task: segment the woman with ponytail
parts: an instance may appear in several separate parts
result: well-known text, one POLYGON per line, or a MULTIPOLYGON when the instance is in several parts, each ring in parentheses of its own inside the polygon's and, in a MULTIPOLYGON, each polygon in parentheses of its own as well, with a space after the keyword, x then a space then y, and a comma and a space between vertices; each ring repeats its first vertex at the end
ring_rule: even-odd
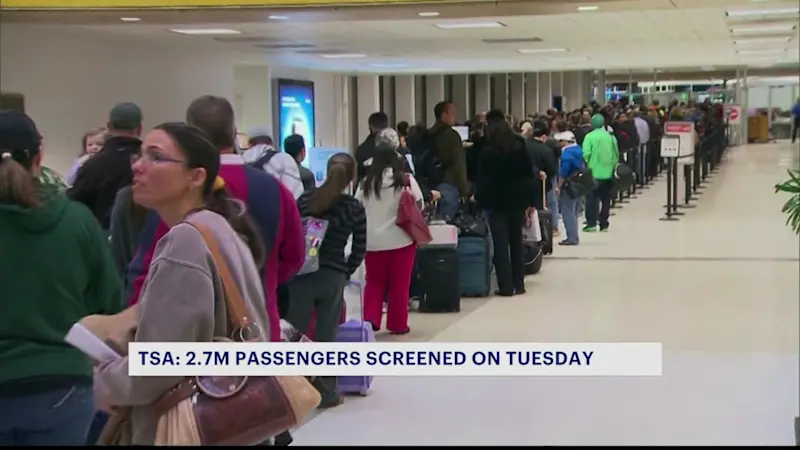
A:
POLYGON ((81 351, 66 344, 64 338, 71 326, 85 317, 94 314, 115 314, 122 309, 121 284, 113 264, 106 237, 88 208, 70 200, 56 186, 40 182, 42 163, 41 138, 33 121, 21 111, 0 111, 0 250, 0 286, 2 293, 0 304, 0 435, 0 446, 63 446, 84 445, 94 413, 92 386, 92 361, 81 351))
MULTIPOLYGON (((366 250, 367 221, 363 205, 352 196, 346 193, 354 179, 356 166, 354 158, 346 153, 337 153, 328 160, 326 180, 323 185, 305 192, 298 200, 300 215, 307 221, 312 218, 327 222, 327 228, 317 251, 318 270, 298 276, 288 283, 290 301, 286 319, 300 331, 306 333, 312 318, 312 312, 316 314, 315 339, 320 342, 331 342, 335 340, 343 306, 343 291, 348 280, 362 263, 366 250), (344 249, 352 235, 351 253, 346 258, 344 249)), ((323 378, 326 389, 320 389, 323 396, 321 407, 330 407, 342 402, 336 391, 335 378, 323 378)))
MULTIPOLYGON (((152 258, 139 302, 139 320, 135 342, 210 342, 217 336, 230 335, 224 294, 218 268, 200 229, 208 232, 214 239, 241 293, 257 334, 247 338, 269 340, 269 323, 264 306, 264 293, 258 268, 265 256, 261 237, 254 227, 243 203, 229 196, 223 179, 218 176, 220 165, 219 152, 202 130, 184 123, 167 123, 156 127, 143 141, 141 152, 133 164, 132 196, 134 202, 157 213, 170 230, 159 240, 152 258)), ((158 417, 152 408, 155 402, 182 381, 183 377, 132 377, 128 375, 128 358, 123 358, 98 366, 95 382, 95 391, 103 402, 114 407, 131 407, 131 419, 124 433, 131 440, 121 445, 153 445, 158 417)))

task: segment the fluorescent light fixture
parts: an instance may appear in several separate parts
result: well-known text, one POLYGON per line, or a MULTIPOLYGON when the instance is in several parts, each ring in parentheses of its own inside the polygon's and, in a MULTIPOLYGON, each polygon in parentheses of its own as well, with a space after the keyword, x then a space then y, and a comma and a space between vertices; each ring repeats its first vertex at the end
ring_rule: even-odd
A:
POLYGON ((566 63, 573 62, 577 62, 586 61, 590 59, 587 57, 564 57, 562 58, 549 58, 548 61, 553 62, 562 62, 566 63))
POLYGON ((418 13, 418 16, 423 17, 437 17, 441 14, 438 12, 428 11, 430 12, 422 12, 418 13))
POLYGON ((581 12, 596 11, 599 9, 599 6, 580 6, 576 9, 581 12))
POLYGON ((701 68, 701 70, 706 71, 713 71, 714 69, 714 67, 712 66, 705 66, 701 68))
POLYGON ((407 64, 399 63, 377 63, 375 64, 370 64, 371 67, 388 69, 405 68, 409 66, 407 64))
POLYGON ((763 34, 778 33, 788 33, 793 31, 796 25, 789 24, 787 25, 769 25, 761 26, 739 27, 734 27, 730 29, 731 33, 741 35, 763 34))
POLYGON ((141 21, 141 19, 137 17, 123 17, 119 19, 124 22, 137 22, 141 21))
POLYGON ((565 48, 561 48, 541 49, 531 48, 533 49, 518 49, 518 52, 524 54, 534 54, 555 53, 559 53, 568 52, 569 50, 565 48))
POLYGON ((277 15, 270 15, 267 17, 271 20, 286 20, 290 17, 287 16, 277 15))
POLYGON ((436 27, 442 29, 467 29, 490 28, 501 28, 506 26, 502 23, 498 22, 454 22, 452 23, 445 23, 435 24, 436 27))
POLYGON ((197 28, 195 29, 170 29, 169 31, 180 34, 189 35, 236 35, 241 34, 241 31, 236 30, 232 29, 216 28, 197 28))
POLYGON ((789 37, 780 37, 776 38, 764 38, 742 39, 738 39, 734 41, 734 45, 749 45, 766 44, 783 43, 787 43, 792 39, 789 37))
POLYGON ((318 56, 328 59, 346 59, 361 58, 365 58, 366 56, 365 54, 351 53, 343 53, 339 54, 336 53, 332 54, 322 54, 318 56))
POLYGON ((780 54, 785 52, 785 49, 781 48, 772 48, 770 49, 750 49, 740 50, 736 52, 740 55, 752 55, 773 54, 780 54))
POLYGON ((800 7, 795 8, 785 8, 765 10, 739 10, 727 11, 726 13, 728 17, 753 17, 768 16, 795 15, 800 14, 800 7))

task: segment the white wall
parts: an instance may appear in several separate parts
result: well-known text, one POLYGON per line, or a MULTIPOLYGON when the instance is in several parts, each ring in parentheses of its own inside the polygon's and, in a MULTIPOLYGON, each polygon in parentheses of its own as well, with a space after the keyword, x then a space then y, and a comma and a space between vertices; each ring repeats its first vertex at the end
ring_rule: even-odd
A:
POLYGON ((4 92, 22 93, 25 97, 26 111, 36 122, 44 139, 45 163, 59 171, 66 171, 80 150, 80 141, 84 131, 106 125, 109 109, 117 102, 132 101, 142 108, 146 128, 167 121, 184 120, 186 108, 193 99, 204 94, 220 95, 233 99, 234 87, 233 66, 213 55, 194 52, 171 51, 160 46, 134 41, 130 38, 103 35, 102 39, 73 28, 4 24, 0 29, 0 86, 4 92))
POLYGON ((274 124, 270 77, 309 80, 315 83, 315 110, 317 146, 345 146, 349 139, 346 108, 342 90, 344 76, 325 73, 275 67, 237 67, 228 54, 197 48, 192 49, 167 47, 156 41, 142 41, 132 37, 85 31, 75 27, 59 27, 3 24, 0 28, 0 88, 4 92, 15 92, 25 95, 26 112, 35 120, 44 139, 45 164, 65 173, 79 152, 81 137, 89 129, 105 126, 109 110, 116 103, 124 101, 134 102, 142 108, 146 130, 165 121, 181 121, 185 119, 185 110, 193 99, 207 94, 224 96, 233 102, 237 110, 237 125, 245 132, 248 127, 274 124))

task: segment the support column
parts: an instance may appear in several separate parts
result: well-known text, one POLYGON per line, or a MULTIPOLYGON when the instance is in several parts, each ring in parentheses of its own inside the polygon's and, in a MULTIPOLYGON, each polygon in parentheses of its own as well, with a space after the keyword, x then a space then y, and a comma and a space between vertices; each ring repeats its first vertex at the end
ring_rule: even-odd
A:
POLYGON ((593 71, 586 71, 582 73, 582 79, 583 93, 582 104, 589 104, 592 98, 593 92, 593 71))
POLYGON ((490 76, 486 74, 478 74, 474 76, 475 82, 475 87, 474 91, 475 95, 474 104, 475 113, 480 114, 488 112, 491 108, 490 101, 490 76))
POLYGON ((492 74, 491 76, 493 80, 492 87, 493 88, 491 106, 492 109, 501 109, 505 114, 508 110, 508 74, 492 74))
POLYGON ((552 98, 552 88, 551 84, 552 78, 552 74, 548 72, 540 72, 538 75, 538 104, 537 113, 544 114, 549 109, 551 108, 552 98))
POLYGON ((471 119, 469 75, 452 75, 452 86, 453 96, 451 100, 456 108, 457 122, 463 122, 471 119))
MULTIPOLYGON (((559 96, 563 96, 564 90, 564 86, 563 72, 552 72, 551 75, 551 97, 559 96)), ((565 109, 563 102, 562 103, 562 110, 565 109)))
POLYGON ((743 145, 749 143, 749 126, 748 122, 749 96, 748 78, 747 67, 742 68, 742 76, 741 80, 742 84, 742 99, 738 102, 744 115, 741 119, 741 131, 742 137, 741 141, 743 145))
POLYGON ((366 136, 369 134, 368 119, 371 114, 380 110, 379 76, 358 76, 356 81, 357 85, 358 132, 359 136, 366 136))
POLYGON ((396 114, 394 90, 393 86, 394 84, 394 76, 387 75, 381 76, 382 90, 382 94, 381 98, 382 102, 380 110, 387 114, 390 126, 395 126, 398 121, 396 118, 396 114))
POLYGON ((525 73, 516 73, 510 75, 510 91, 508 92, 510 107, 508 112, 519 120, 524 120, 526 113, 526 92, 525 73))
MULTIPOLYGON (((241 132, 257 127, 271 127, 273 131, 278 131, 277 118, 273 124, 273 112, 270 106, 273 102, 270 70, 266 67, 248 66, 239 66, 234 68, 234 75, 237 93, 246 93, 246 95, 237 95, 236 113, 235 117, 237 129, 241 132)), ((273 138, 277 141, 280 137, 276 134, 273 138)))
POLYGON ((416 122, 423 122, 427 123, 426 96, 426 79, 424 75, 414 75, 415 92, 415 114, 416 122))
POLYGON ((429 126, 434 124, 437 118, 435 116, 433 112, 434 106, 438 103, 445 100, 444 77, 443 75, 425 75, 425 112, 426 122, 429 126))
POLYGON ((580 87, 579 78, 580 72, 572 71, 567 72, 562 72, 562 85, 561 94, 563 98, 563 107, 565 111, 570 111, 580 107, 579 99, 580 97, 580 87))
POLYGON ((406 121, 411 125, 415 124, 417 120, 415 102, 416 97, 415 90, 414 75, 399 75, 394 77, 394 97, 395 117, 397 121, 406 121))
POLYGON ((603 70, 599 70, 595 72, 594 98, 598 104, 603 105, 606 103, 605 90, 606 92, 606 72, 603 70))
POLYGON ((539 107, 538 96, 539 74, 535 72, 530 72, 525 74, 524 80, 525 84, 525 105, 526 115, 531 115, 537 112, 539 107))

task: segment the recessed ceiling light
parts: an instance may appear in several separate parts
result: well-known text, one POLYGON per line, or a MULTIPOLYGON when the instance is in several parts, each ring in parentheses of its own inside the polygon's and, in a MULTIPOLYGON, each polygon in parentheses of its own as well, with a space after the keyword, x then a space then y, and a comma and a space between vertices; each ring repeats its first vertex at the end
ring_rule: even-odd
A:
POLYGON ((754 45, 759 44, 782 43, 787 43, 792 39, 788 37, 779 37, 777 38, 761 38, 745 39, 735 40, 734 43, 736 45, 754 45))
POLYGON ((795 8, 786 8, 766 10, 739 10, 729 11, 725 14, 730 17, 743 17, 766 16, 793 15, 800 14, 800 7, 795 8))
POLYGON ((531 49, 518 49, 518 52, 524 54, 532 54, 553 53, 559 53, 568 52, 568 49, 564 48, 539 49, 533 48, 531 49))
POLYGON ((141 21, 141 19, 137 17, 123 17, 119 19, 124 22, 137 22, 141 21))
POLYGON ((731 33, 736 34, 742 35, 749 34, 758 34, 781 33, 787 33, 791 32, 795 29, 795 25, 788 24, 790 25, 770 25, 762 26, 740 27, 735 27, 731 28, 731 33))
POLYGON ((198 28, 196 29, 170 29, 169 31, 180 34, 189 35, 236 35, 241 34, 241 31, 236 30, 232 29, 216 28, 198 28))
POLYGON ((577 10, 582 12, 593 11, 597 11, 599 8, 599 6, 579 6, 577 9, 577 10))
POLYGON ((275 15, 271 15, 267 17, 271 20, 286 20, 290 17, 287 16, 275 15))
POLYGON ((431 11, 432 12, 422 12, 418 13, 418 16, 423 17, 437 17, 441 14, 439 12, 435 12, 431 11))
POLYGON ((498 28, 505 27, 504 23, 496 22, 455 22, 453 23, 447 23, 435 24, 436 27, 442 29, 465 29, 488 28, 498 28))
POLYGON ((339 59, 360 58, 365 58, 366 56, 365 54, 351 53, 336 53, 332 54, 322 54, 318 56, 328 59, 339 59))

